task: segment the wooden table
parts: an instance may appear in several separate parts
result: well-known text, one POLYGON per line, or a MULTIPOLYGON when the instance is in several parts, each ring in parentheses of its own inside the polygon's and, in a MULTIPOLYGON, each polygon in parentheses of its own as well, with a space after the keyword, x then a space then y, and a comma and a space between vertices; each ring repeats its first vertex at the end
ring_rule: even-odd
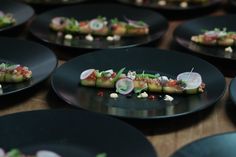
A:
MULTIPOLYGON (((145 134, 148 139, 152 144, 158 152, 160 157, 166 157, 170 155, 182 146, 197 139, 218 133, 222 133, 230 131, 236 131, 236 116, 233 115, 236 113, 236 107, 232 103, 229 98, 228 86, 232 78, 226 76, 227 87, 226 91, 223 97, 215 106, 200 112, 190 115, 178 118, 162 120, 141 121, 122 119, 127 122, 136 127, 145 134)), ((0 111, 0 115, 7 115, 7 114, 25 111, 29 111, 43 109, 66 108, 71 108, 71 107, 59 99, 52 91, 50 87, 50 83, 49 78, 48 80, 36 87, 29 93, 25 95, 18 100, 5 100, 0 102, 1 106, 0 111)), ((167 32, 160 42, 156 46, 165 49, 170 49, 172 41, 172 35, 173 31, 178 25, 185 20, 171 20, 169 23, 169 28, 167 32)), ((52 48, 60 59, 58 64, 60 65, 77 55, 79 53, 72 53, 65 52, 56 48, 52 48)), ((226 13, 222 8, 217 10, 210 14, 213 15, 221 15, 226 13)), ((27 27, 19 36, 19 38, 25 38, 27 35, 27 27)))

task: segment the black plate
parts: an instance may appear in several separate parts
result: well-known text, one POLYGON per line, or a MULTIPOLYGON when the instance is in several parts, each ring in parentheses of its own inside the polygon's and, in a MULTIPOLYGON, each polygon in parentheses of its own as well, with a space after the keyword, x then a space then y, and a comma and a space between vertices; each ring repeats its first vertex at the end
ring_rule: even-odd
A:
POLYGON ((195 43, 191 41, 191 36, 196 35, 203 33, 202 30, 208 30, 213 29, 217 27, 222 29, 225 27, 230 31, 236 31, 236 20, 235 22, 236 15, 228 15, 224 16, 217 16, 213 17, 209 16, 207 17, 199 18, 192 20, 186 22, 177 27, 175 31, 174 32, 174 37, 177 42, 178 43, 182 46, 196 53, 212 57, 216 57, 222 59, 230 60, 235 61, 236 59, 236 47, 233 47, 234 51, 235 52, 231 53, 225 52, 225 47, 215 46, 205 46, 198 44, 195 43))
POLYGON ((166 51, 152 48, 130 48, 132 49, 105 50, 80 56, 68 62, 57 69, 52 78, 52 86, 57 95, 70 104, 87 110, 106 114, 116 116, 131 118, 149 119, 152 118, 163 118, 172 117, 189 114, 203 109, 218 101, 224 93, 225 89, 225 83, 224 76, 212 65, 198 58, 192 56, 170 51, 166 51), (102 89, 83 87, 79 85, 81 72, 87 69, 92 68, 103 70, 110 69, 118 70, 123 67, 127 67, 127 69, 143 71, 158 72, 169 76, 176 77, 180 72, 190 71, 193 66, 196 72, 199 72, 202 76, 203 80, 206 84, 206 92, 198 95, 178 96, 179 95, 174 96, 175 100, 173 102, 169 103, 163 100, 157 100, 153 101, 148 99, 139 100, 135 95, 131 98, 127 98, 124 96, 120 96, 116 101, 108 96, 113 91, 105 90, 105 97, 100 97, 96 94, 102 89))
POLYGON ((6 149, 15 148, 19 148, 24 152, 29 153, 33 153, 38 150, 45 149, 54 151, 65 157, 96 157, 96 153, 107 153, 107 157, 157 157, 156 153, 152 146, 144 136, 139 131, 128 125, 116 119, 88 112, 77 110, 45 110, 41 111, 37 111, 14 114, 0 118, 0 124, 0 146, 6 149))
POLYGON ((205 9, 216 5, 220 3, 222 1, 220 0, 209 0, 209 2, 204 4, 189 5, 188 7, 180 7, 179 5, 173 4, 168 4, 164 6, 159 5, 156 3, 151 3, 139 4, 135 3, 135 0, 117 0, 117 1, 127 4, 129 4, 141 7, 156 9, 161 11, 165 10, 166 11, 192 11, 201 9, 205 9))
POLYGON ((171 156, 172 157, 190 157, 188 156, 195 157, 235 157, 236 155, 236 151, 235 147, 236 143, 236 133, 234 132, 235 133, 231 132, 233 133, 228 133, 216 135, 204 138, 193 142, 183 147, 171 156))
POLYGON ((104 3, 100 4, 86 4, 69 7, 66 7, 47 12, 39 16, 33 23, 31 29, 32 34, 38 38, 46 42, 57 45, 68 47, 90 49, 116 48, 130 47, 145 44, 160 38, 166 30, 168 26, 166 19, 157 13, 156 12, 144 9, 140 9, 116 4, 109 4, 104 3), (68 43, 58 39, 57 34, 49 29, 49 24, 52 18, 57 16, 76 17, 80 20, 86 20, 94 18, 98 16, 98 15, 105 16, 109 19, 116 17, 123 20, 125 16, 131 19, 143 20, 150 25, 150 34, 146 36, 138 37, 129 37, 123 38, 117 42, 110 42, 105 39, 101 40, 97 40, 93 42, 88 41, 84 39, 75 39, 68 43))
POLYGON ((56 57, 52 51, 45 47, 35 43, 27 41, 1 37, 0 40, 0 46, 1 52, 0 59, 0 63, 4 62, 8 63, 19 64, 29 67, 33 74, 32 78, 28 81, 22 83, 12 84, 2 84, 2 88, 3 87, 0 96, 2 96, 12 94, 23 90, 31 87, 39 83, 48 77, 52 72, 55 68, 57 64, 57 60, 56 57))
POLYGON ((9 0, 1 0, 0 10, 4 12, 4 13, 8 13, 12 14, 15 19, 16 19, 16 23, 14 25, 6 27, 0 29, 0 32, 14 28, 23 24, 27 22, 34 14, 34 10, 29 6, 25 4, 20 3, 11 1, 9 0))
POLYGON ((68 4, 72 4, 85 1, 87 0, 55 0, 57 1, 53 0, 20 0, 20 1, 32 4, 48 5, 61 5, 68 4))
POLYGON ((231 98, 234 103, 236 104, 236 77, 231 81, 229 89, 230 95, 231 98))

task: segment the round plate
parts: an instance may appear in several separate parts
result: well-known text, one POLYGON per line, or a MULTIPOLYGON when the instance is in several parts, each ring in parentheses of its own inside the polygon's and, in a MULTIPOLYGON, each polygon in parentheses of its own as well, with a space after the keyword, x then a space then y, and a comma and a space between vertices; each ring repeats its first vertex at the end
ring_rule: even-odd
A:
POLYGON ((230 95, 231 98, 234 103, 236 104, 236 77, 231 81, 229 89, 230 95))
POLYGON ((0 96, 0 97, 6 95, 12 94, 26 89, 31 87, 37 84, 47 78, 52 72, 56 67, 57 63, 57 61, 56 57, 53 52, 47 48, 38 44, 32 42, 21 40, 14 39, 10 38, 5 38, 1 37, 0 40, 0 48, 1 50, 0 63, 9 63, 18 64, 29 67, 30 70, 32 70, 32 77, 33 78, 28 81, 20 83, 16 83, 8 84, 1 83, 2 85, 2 90, 0 96))
POLYGON ((221 157, 225 156, 230 157, 235 157, 236 155, 235 145, 236 143, 236 133, 224 133, 226 134, 221 134, 208 137, 198 140, 185 146, 172 155, 171 157, 190 157, 188 156, 195 157, 221 157))
POLYGON ((87 110, 106 114, 116 116, 130 118, 150 119, 151 118, 163 118, 172 117, 189 114, 203 109, 213 104, 219 100, 224 93, 225 89, 225 83, 224 76, 213 66, 205 61, 195 57, 171 51, 166 51, 153 48, 132 48, 130 49, 104 50, 80 56, 66 63, 56 70, 52 78, 52 86, 57 95, 70 104, 87 110), (163 74, 175 78, 180 72, 190 71, 194 67, 195 71, 201 74, 204 82, 206 83, 206 90, 203 94, 189 95, 171 95, 175 98, 173 102, 167 102, 162 99, 153 100, 145 99, 139 99, 134 95, 130 98, 120 95, 118 99, 113 99, 109 97, 110 93, 116 90, 103 90, 105 96, 101 97, 96 94, 103 89, 84 87, 80 85, 80 75, 84 70, 92 68, 103 70, 112 69, 116 71, 124 67, 130 70, 135 70, 140 72, 145 71, 150 71, 150 72, 163 74))
POLYGON ((117 0, 117 1, 127 4, 129 4, 141 7, 156 9, 162 11, 160 10, 173 11, 192 11, 202 9, 208 8, 218 4, 222 1, 220 0, 209 0, 209 2, 207 3, 195 5, 190 5, 187 7, 182 7, 178 5, 174 4, 168 4, 164 6, 159 5, 156 1, 156 3, 152 2, 147 2, 143 4, 139 4, 134 1, 136 0, 117 0))
POLYGON ((152 146, 144 136, 139 131, 128 125, 116 119, 106 116, 78 110, 43 110, 41 111, 37 111, 14 114, 7 116, 1 117, 0 121, 1 125, 0 128, 0 143, 1 147, 6 149, 17 148, 27 153, 34 153, 35 151, 44 149, 54 151, 66 157, 96 157, 96 154, 101 153, 106 153, 108 157, 145 157, 143 156, 152 157, 157 157, 156 153, 152 146))
POLYGON ((0 29, 0 33, 6 30, 8 30, 14 28, 23 24, 27 22, 34 14, 34 10, 29 6, 25 4, 20 3, 7 0, 1 0, 0 10, 4 12, 4 13, 8 13, 12 14, 15 19, 16 19, 16 23, 14 25, 1 28, 0 29))
POLYGON ((57 1, 53 0, 21 0, 21 1, 32 4, 48 5, 61 5, 68 4, 72 4, 85 1, 87 0, 55 0, 57 1))
POLYGON ((199 18, 192 20, 186 22, 177 27, 175 31, 174 32, 174 37, 177 42, 178 43, 182 46, 196 53, 208 56, 215 57, 222 59, 231 60, 236 60, 236 48, 234 47, 233 46, 234 51, 233 53, 225 52, 225 47, 215 46, 205 46, 198 44, 195 43, 191 41, 191 36, 201 34, 203 33, 202 30, 211 30, 217 27, 218 28, 222 29, 225 27, 229 31, 236 31, 236 23, 235 21, 236 15, 227 15, 225 16, 217 16, 213 17, 209 16, 207 17, 199 18))
POLYGON ((34 21, 30 30, 34 36, 44 41, 49 43, 66 47, 90 49, 118 48, 130 47, 145 44, 160 38, 166 30, 168 26, 166 19, 156 12, 144 9, 140 9, 116 4, 111 4, 104 3, 100 4, 86 4, 69 7, 66 7, 47 12, 41 15, 34 21), (117 17, 118 18, 124 20, 124 16, 125 17, 132 19, 142 20, 147 23, 150 27, 150 34, 145 36, 137 37, 125 37, 120 39, 122 40, 115 42, 110 42, 103 38, 99 38, 99 39, 92 42, 88 41, 84 39, 75 38, 70 42, 63 40, 63 37, 59 38, 56 33, 50 30, 49 25, 50 22, 53 17, 59 16, 74 17, 79 19, 77 20, 88 20, 100 16, 98 15, 107 17, 109 19, 117 17))

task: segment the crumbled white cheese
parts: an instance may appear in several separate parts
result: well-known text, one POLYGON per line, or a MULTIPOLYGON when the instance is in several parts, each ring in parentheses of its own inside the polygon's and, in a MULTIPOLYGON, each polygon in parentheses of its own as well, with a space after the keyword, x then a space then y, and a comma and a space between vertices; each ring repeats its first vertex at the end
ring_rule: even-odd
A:
POLYGON ((131 79, 132 80, 134 80, 136 77, 136 71, 130 71, 127 73, 127 77, 131 79))
POLYGON ((141 93, 136 97, 141 98, 147 98, 148 96, 149 95, 145 92, 141 93))
POLYGON ((94 37, 90 34, 89 34, 85 36, 85 39, 89 41, 93 41, 94 39, 94 37))
POLYGON ((158 3, 158 5, 163 6, 167 5, 166 4, 166 1, 164 0, 159 0, 158 3))
POLYGON ((184 8, 188 7, 188 3, 186 2, 181 2, 180 5, 180 7, 184 8))
POLYGON ((115 39, 111 36, 107 36, 106 40, 109 41, 113 41, 115 39))
POLYGON ((70 40, 74 39, 72 38, 74 37, 70 34, 66 34, 65 37, 65 39, 70 40))
POLYGON ((118 94, 116 93, 112 93, 111 92, 110 97, 115 99, 118 98, 118 94))
POLYGON ((122 38, 118 35, 114 35, 113 37, 114 41, 118 41, 122 38))
POLYGON ((0 83, 0 88, 1 90, 2 86, 0 83))
POLYGON ((174 100, 174 98, 168 95, 165 95, 164 100, 166 101, 170 101, 170 102, 174 100))
POLYGON ((225 52, 229 52, 232 53, 233 51, 232 47, 230 46, 225 48, 225 52))

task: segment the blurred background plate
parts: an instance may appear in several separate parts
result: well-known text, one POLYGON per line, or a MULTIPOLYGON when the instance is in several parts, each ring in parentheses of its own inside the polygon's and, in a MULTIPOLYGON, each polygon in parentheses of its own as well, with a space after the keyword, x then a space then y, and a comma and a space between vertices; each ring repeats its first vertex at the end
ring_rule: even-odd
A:
POLYGON ((154 11, 138 8, 131 7, 118 4, 106 3, 97 4, 95 3, 88 4, 84 4, 61 8, 46 12, 38 16, 32 24, 30 31, 37 38, 51 44, 64 47, 95 50, 93 49, 117 48, 121 48, 137 46, 149 43, 154 41, 160 38, 164 34, 168 27, 168 23, 166 19, 162 16, 154 11), (123 37, 120 41, 114 42, 107 41, 103 36, 103 38, 99 37, 99 39, 95 39, 93 42, 85 40, 86 39, 76 38, 76 37, 70 41, 64 40, 64 37, 58 37, 56 33, 49 28, 49 24, 52 18, 56 17, 58 16, 73 17, 79 20, 89 20, 97 17, 98 16, 104 16, 109 19, 113 18, 117 18, 124 21, 124 17, 135 20, 141 20, 147 23, 150 27, 150 31, 149 35, 138 37, 123 37))
MULTIPOLYGON (((187 7, 185 4, 182 4, 182 7, 179 0, 178 2, 178 0, 174 2, 172 1, 171 3, 164 0, 144 0, 118 0, 116 1, 124 3, 126 4, 135 5, 135 6, 148 8, 155 9, 159 11, 190 11, 190 12, 194 11, 198 11, 202 9, 206 9, 217 5, 223 1, 220 0, 206 0, 199 3, 187 3, 187 7), (163 1, 165 4, 166 5, 163 5, 163 1)), ((172 0, 168 0, 170 1, 172 0)), ((200 15, 200 12, 199 13, 200 15)))
POLYGON ((181 148, 174 153, 171 157, 216 157, 235 157, 236 155, 236 151, 235 147, 236 143, 236 133, 234 132, 232 133, 228 133, 216 135, 204 138, 193 142, 181 148))
POLYGON ((1 0, 0 5, 0 10, 6 13, 12 14, 16 21, 16 23, 14 25, 5 27, 4 28, 0 28, 0 33, 2 33, 6 31, 17 27, 25 23, 34 15, 34 11, 31 7, 27 5, 22 3, 16 2, 9 0, 1 0))
POLYGON ((174 32, 174 37, 177 43, 183 47, 189 50, 191 50, 191 52, 206 56, 212 57, 224 60, 233 61, 234 61, 235 64, 236 58, 236 47, 232 45, 233 51, 233 53, 225 52, 225 47, 217 46, 206 46, 199 44, 197 44, 191 41, 191 37, 194 35, 202 34, 204 29, 205 30, 211 30, 215 28, 221 28, 219 29, 227 28, 227 31, 236 31, 236 23, 235 18, 236 20, 236 15, 231 14, 233 15, 217 16, 213 16, 215 17, 209 16, 195 19, 185 22, 179 26, 178 26, 174 32))
POLYGON ((106 153, 108 157, 157 157, 157 154, 150 143, 148 141, 142 134, 142 133, 130 126, 116 119, 89 112, 77 110, 58 110, 46 110, 27 112, 19 113, 1 117, 0 120, 0 146, 5 149, 18 148, 26 153, 34 153, 38 150, 44 149, 54 151, 65 157, 96 157, 96 154, 101 153, 106 153))
POLYGON ((64 64, 56 70, 52 77, 51 83, 54 90, 58 96, 71 105, 91 111, 126 118, 149 119, 155 119, 175 117, 193 113, 204 109, 216 103, 223 95, 225 91, 225 86, 226 86, 224 77, 221 72, 212 65, 201 59, 193 56, 172 51, 163 50, 152 48, 144 48, 138 47, 138 48, 107 50, 98 51, 80 56, 64 64), (80 75, 84 70, 93 68, 100 70, 114 69, 115 72, 124 67, 128 70, 135 70, 141 73, 143 71, 153 73, 159 73, 175 79, 179 73, 190 71, 194 66, 194 71, 200 73, 206 86, 205 92, 193 95, 171 95, 175 98, 173 102, 167 102, 160 98, 154 100, 146 99, 140 99, 135 96, 129 97, 119 95, 119 98, 115 99, 110 98, 109 94, 115 91, 114 89, 108 90, 97 88, 93 88, 85 87, 80 85, 80 75), (98 96, 98 91, 104 91, 104 97, 98 96))
POLYGON ((21 83, 8 83, 10 84, 1 83, 2 85, 2 90, 0 96, 1 97, 7 95, 13 94, 32 87, 49 77, 49 76, 53 71, 56 67, 57 63, 57 59, 53 52, 47 48, 36 43, 28 41, 21 40, 10 38, 0 37, 0 46, 1 52, 0 59, 0 63, 9 63, 18 64, 29 67, 30 70, 32 70, 32 79, 29 80, 21 83))

